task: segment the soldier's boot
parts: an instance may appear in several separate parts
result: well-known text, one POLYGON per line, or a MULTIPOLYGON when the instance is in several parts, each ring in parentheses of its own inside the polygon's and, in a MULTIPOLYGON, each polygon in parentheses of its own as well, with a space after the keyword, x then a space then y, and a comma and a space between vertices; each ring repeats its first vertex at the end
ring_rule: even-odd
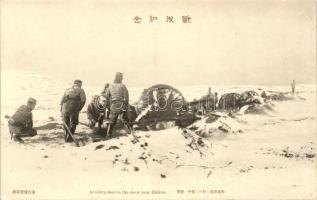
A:
POLYGON ((98 124, 98 129, 100 133, 102 130, 102 122, 99 121, 98 124))
POLYGON ((71 133, 74 135, 76 130, 76 126, 72 126, 70 129, 71 133))
POLYGON ((124 123, 124 128, 127 134, 131 134, 133 131, 133 127, 128 123, 124 123))
POLYGON ((17 142, 24 143, 24 142, 21 138, 20 136, 16 135, 13 136, 13 141, 17 142))
MULTIPOLYGON (((76 124, 74 127, 73 125, 70 129, 71 132, 74 137, 76 129, 76 124)), ((70 140, 73 142, 74 141, 73 137, 70 136, 70 140)))
POLYGON ((14 133, 10 131, 11 140, 13 140, 13 136, 15 136, 12 134, 14 133))
POLYGON ((69 143, 74 141, 73 140, 73 139, 68 132, 65 134, 65 142, 69 143))
POLYGON ((107 135, 107 133, 109 125, 110 124, 106 123, 105 124, 104 126, 105 130, 101 130, 100 132, 102 137, 106 137, 107 135))
POLYGON ((64 126, 63 133, 64 131, 64 138, 65 142, 67 142, 68 134, 68 132, 64 126))
POLYGON ((65 142, 68 142, 69 139, 68 138, 70 137, 67 129, 65 126, 65 124, 63 128, 64 134, 64 138, 65 142))
MULTIPOLYGON (((74 141, 72 137, 68 132, 69 131, 66 131, 65 138, 65 142, 69 143, 74 141)), ((71 127, 70 130, 73 136, 74 134, 76 129, 76 125, 75 127, 71 127)))
POLYGON ((113 137, 112 136, 112 135, 114 124, 110 123, 107 125, 106 133, 106 137, 109 138, 113 137))

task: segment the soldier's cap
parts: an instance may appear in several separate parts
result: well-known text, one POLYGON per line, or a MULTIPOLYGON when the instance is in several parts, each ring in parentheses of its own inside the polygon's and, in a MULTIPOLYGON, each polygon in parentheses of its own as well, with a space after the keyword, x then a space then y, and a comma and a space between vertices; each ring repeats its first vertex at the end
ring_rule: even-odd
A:
POLYGON ((119 77, 123 77, 123 73, 119 72, 116 72, 116 75, 114 76, 119 77))
POLYGON ((123 78, 123 73, 119 72, 116 72, 115 77, 114 83, 121 83, 123 78))
POLYGON ((31 97, 30 97, 27 102, 28 104, 31 103, 36 104, 37 100, 31 97))
POLYGON ((82 84, 82 81, 77 79, 77 80, 74 81, 74 84, 82 84))

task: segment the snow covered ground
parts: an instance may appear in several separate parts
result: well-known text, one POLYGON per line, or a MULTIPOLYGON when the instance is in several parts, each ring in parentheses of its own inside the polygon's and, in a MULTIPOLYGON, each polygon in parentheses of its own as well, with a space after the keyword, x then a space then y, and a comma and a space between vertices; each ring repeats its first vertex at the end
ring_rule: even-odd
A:
MULTIPOLYGON (((222 117, 210 122, 205 118, 192 124, 197 130, 209 137, 203 137, 204 145, 197 151, 190 147, 191 138, 186 136, 183 131, 175 127, 159 131, 138 131, 134 134, 139 138, 139 142, 133 144, 131 135, 114 138, 110 140, 92 143, 79 147, 64 143, 59 109, 60 99, 65 89, 71 86, 71 84, 56 82, 52 78, 32 73, 13 71, 1 71, 1 191, 2 199, 106 199, 120 199, 124 198, 139 199, 173 199, 196 198, 220 199, 224 198, 251 199, 282 199, 290 198, 317 199, 316 132, 316 85, 298 85, 293 99, 286 101, 275 101, 261 114, 244 114, 240 112, 231 117, 221 112, 222 117), (25 103, 30 95, 39 101, 33 113, 35 127, 40 127, 37 136, 25 140, 26 145, 11 142, 5 115, 12 115, 19 106, 25 103), (36 194, 16 194, 22 190, 34 191, 36 194), (226 126, 226 131, 219 129, 220 126, 226 126)), ((271 87, 257 86, 216 86, 211 88, 220 95, 227 92, 240 92, 252 89, 258 91, 258 89, 285 92, 290 90, 290 86, 275 86, 271 87)), ((206 94, 208 86, 178 87, 188 101, 206 94)), ((129 88, 132 103, 137 100, 144 88, 129 88)), ((91 96, 100 92, 102 88, 84 86, 89 102, 91 96)), ((80 135, 90 134, 92 130, 80 124, 77 130, 80 135)), ((87 122, 86 113, 81 113, 80 122, 87 122)))

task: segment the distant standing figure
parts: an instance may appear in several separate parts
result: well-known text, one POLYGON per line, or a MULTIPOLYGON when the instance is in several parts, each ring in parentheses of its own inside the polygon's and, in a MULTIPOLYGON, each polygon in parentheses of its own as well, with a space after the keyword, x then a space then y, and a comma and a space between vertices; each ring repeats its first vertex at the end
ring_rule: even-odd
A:
POLYGON ((213 93, 211 91, 211 87, 209 87, 208 90, 208 92, 206 96, 207 101, 206 102, 203 106, 203 114, 208 113, 206 112, 212 111, 216 109, 216 105, 218 101, 218 99, 217 92, 213 93))
POLYGON ((101 93, 102 96, 105 96, 107 92, 107 90, 108 90, 110 85, 108 84, 110 83, 106 83, 102 92, 101 93))
POLYGON ((9 130, 11 135, 11 139, 15 140, 14 141, 22 142, 24 141, 20 138, 23 137, 32 137, 36 135, 37 135, 37 131, 33 128, 33 120, 32 109, 33 111, 36 105, 36 101, 34 98, 30 97, 27 102, 27 105, 23 105, 19 107, 19 108, 9 120, 8 122, 9 130))
POLYGON ((291 84, 292 92, 293 95, 295 92, 295 83, 296 85, 295 80, 293 80, 291 84))
POLYGON ((218 94, 216 91, 214 94, 214 101, 213 108, 214 106, 213 110, 216 110, 218 101, 218 94))
MULTIPOLYGON (((85 104, 86 100, 86 96, 84 90, 80 87, 82 87, 82 81, 80 80, 75 80, 73 86, 65 91, 61 101, 61 110, 63 119, 66 124, 69 128, 72 134, 74 134, 78 123, 79 112, 81 111, 85 104)), ((65 138, 65 142, 72 142, 73 140, 71 136, 69 134, 64 124, 65 138)))
POLYGON ((209 87, 208 90, 207 95, 211 95, 211 87, 209 87))
POLYGON ((123 124, 129 129, 127 130, 131 130, 131 125, 130 127, 127 115, 127 110, 129 107, 129 93, 126 87, 122 82, 123 78, 123 74, 119 72, 117 72, 115 78, 114 83, 110 85, 109 89, 107 91, 106 95, 107 101, 110 101, 110 113, 108 122, 107 127, 106 136, 110 138, 112 135, 113 128, 116 123, 119 116, 120 114, 123 124))

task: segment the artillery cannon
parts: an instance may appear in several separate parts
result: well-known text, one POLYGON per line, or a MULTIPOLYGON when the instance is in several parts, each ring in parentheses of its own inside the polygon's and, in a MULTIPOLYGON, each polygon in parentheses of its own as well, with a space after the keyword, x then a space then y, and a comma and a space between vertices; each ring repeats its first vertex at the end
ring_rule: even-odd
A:
POLYGON ((225 110, 231 112, 235 112, 240 110, 243 106, 248 105, 252 105, 261 104, 262 102, 260 96, 254 91, 253 91, 249 90, 251 91, 246 91, 241 94, 235 93, 227 93, 222 95, 219 101, 218 105, 218 109, 221 110, 225 110))
POLYGON ((133 106, 135 109, 135 111, 130 110, 130 112, 136 112, 137 116, 134 121, 134 125, 135 123, 139 129, 152 130, 158 130, 166 128, 173 126, 177 126, 184 127, 189 125, 194 122, 196 118, 194 113, 189 110, 189 105, 180 91, 173 87, 165 84, 159 84, 149 87, 151 88, 144 89, 139 99, 133 106))

